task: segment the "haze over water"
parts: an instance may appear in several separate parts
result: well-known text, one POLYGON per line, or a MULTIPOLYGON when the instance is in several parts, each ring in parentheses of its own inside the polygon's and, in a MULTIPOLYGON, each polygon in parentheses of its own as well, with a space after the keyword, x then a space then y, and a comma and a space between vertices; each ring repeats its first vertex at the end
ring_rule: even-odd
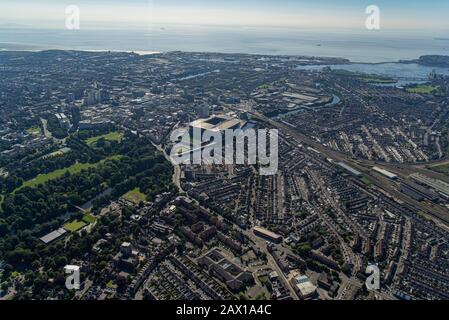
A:
POLYGON ((97 50, 165 52, 179 50, 183 51, 287 55, 321 56, 326 57, 343 57, 355 62, 382 62, 415 59, 423 55, 432 54, 449 55, 449 39, 443 37, 439 34, 389 31, 347 30, 323 30, 288 28, 236 27, 175 25, 155 25, 139 28, 128 28, 121 26, 114 29, 91 28, 78 30, 31 28, 24 26, 7 25, 0 27, 0 50, 37 50, 54 49, 97 50))

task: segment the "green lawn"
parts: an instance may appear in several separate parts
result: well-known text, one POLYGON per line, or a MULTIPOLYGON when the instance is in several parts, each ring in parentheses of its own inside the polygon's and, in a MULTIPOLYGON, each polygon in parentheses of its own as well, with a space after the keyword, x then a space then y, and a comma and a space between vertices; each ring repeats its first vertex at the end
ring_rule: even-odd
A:
POLYGON ((116 287, 113 281, 111 280, 109 281, 108 281, 106 285, 107 287, 112 289, 116 288, 116 287))
POLYGON ((121 155, 115 155, 117 156, 112 156, 93 164, 87 163, 77 163, 67 168, 55 170, 55 171, 45 174, 39 174, 36 178, 29 180, 25 182, 18 188, 13 192, 15 192, 25 187, 34 187, 40 184, 44 184, 49 181, 56 179, 62 176, 67 172, 71 174, 75 174, 79 173, 83 170, 86 170, 90 168, 95 168, 100 164, 108 160, 116 160, 121 158, 121 155))
POLYGON ((91 224, 96 222, 97 218, 90 214, 91 213, 87 213, 83 216, 82 221, 88 224, 91 224))
POLYGON ((414 87, 407 88, 406 91, 410 93, 423 94, 431 94, 439 90, 439 86, 429 85, 422 84, 424 85, 421 85, 414 87))
POLYGON ((64 225, 64 229, 73 233, 87 226, 87 223, 83 222, 85 221, 80 221, 77 220, 73 221, 64 225))
POLYGON ((64 225, 64 229, 73 233, 78 231, 88 225, 96 222, 97 218, 90 214, 91 213, 88 213, 84 214, 81 220, 75 220, 71 222, 64 225))
POLYGON ((379 84, 390 84, 397 83, 397 80, 396 80, 392 78, 380 75, 375 74, 371 74, 360 72, 353 72, 345 70, 338 70, 338 69, 333 71, 334 73, 345 76, 349 76, 354 77, 362 81, 364 81, 368 83, 379 84))
POLYGON ((142 201, 146 201, 146 196, 142 193, 141 192, 139 188, 136 188, 132 190, 123 195, 122 198, 135 204, 139 204, 142 201))
POLYGON ((27 132, 33 135, 36 135, 37 136, 42 134, 42 131, 40 127, 36 126, 37 127, 32 127, 28 129, 27 128, 27 132))
POLYGON ((390 84, 397 83, 397 81, 391 78, 389 78, 373 75, 363 75, 358 78, 364 81, 369 83, 380 84, 390 84))
POLYGON ((84 142, 90 146, 91 146, 98 142, 100 139, 104 139, 108 141, 115 141, 119 142, 122 140, 123 136, 123 134, 119 132, 114 131, 107 134, 93 137, 89 138, 84 142))
POLYGON ((16 190, 19 190, 25 187, 34 187, 40 184, 43 184, 51 180, 53 180, 62 176, 67 172, 74 174, 81 172, 82 170, 86 170, 90 168, 95 168, 98 164, 82 163, 77 163, 65 169, 59 169, 54 171, 47 174, 39 174, 36 178, 27 181, 20 187, 16 190))

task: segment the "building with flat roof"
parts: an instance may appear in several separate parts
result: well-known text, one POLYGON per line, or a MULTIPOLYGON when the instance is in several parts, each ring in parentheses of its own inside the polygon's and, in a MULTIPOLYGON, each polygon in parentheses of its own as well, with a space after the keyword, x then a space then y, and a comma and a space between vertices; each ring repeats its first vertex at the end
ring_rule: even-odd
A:
POLYGON ((317 288, 309 279, 306 275, 300 275, 298 274, 292 278, 291 283, 297 293, 301 299, 310 299, 316 296, 317 292, 317 288))
POLYGON ((55 115, 58 121, 59 126, 62 128, 68 128, 70 127, 70 123, 67 117, 64 113, 56 113, 55 115))
POLYGON ((216 276, 228 286, 232 291, 236 292, 241 290, 250 284, 254 283, 254 279, 251 272, 244 269, 240 266, 231 261, 222 254, 217 248, 212 248, 209 252, 197 259, 198 264, 208 270, 210 274, 212 274, 216 276))
POLYGON ((430 189, 428 189, 418 184, 411 181, 403 181, 400 186, 400 191, 414 199, 418 201, 421 201, 428 200, 433 202, 437 202, 439 199, 439 195, 434 191, 430 189))
POLYGON ((372 168, 373 170, 374 171, 381 174, 382 175, 392 180, 397 180, 398 178, 398 176, 397 175, 376 166, 372 168))
POLYGON ((279 243, 282 242, 283 238, 282 236, 275 233, 266 229, 256 226, 253 230, 254 234, 264 239, 275 243, 279 243))
POLYGON ((443 195, 447 198, 449 197, 449 184, 443 181, 431 178, 422 174, 418 173, 415 173, 409 176, 416 182, 426 185, 428 187, 433 189, 443 195))
POLYGON ((362 177, 362 173, 355 169, 343 162, 338 162, 337 165, 352 175, 358 177, 362 177))
POLYGON ((64 228, 60 228, 40 238, 40 240, 46 244, 48 244, 58 239, 64 237, 67 232, 64 228))

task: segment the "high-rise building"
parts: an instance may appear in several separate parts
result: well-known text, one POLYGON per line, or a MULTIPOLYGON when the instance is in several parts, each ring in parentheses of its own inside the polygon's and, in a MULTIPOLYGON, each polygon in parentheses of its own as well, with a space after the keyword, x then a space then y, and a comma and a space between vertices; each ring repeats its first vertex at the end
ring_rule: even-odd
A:
POLYGON ((211 115, 210 114, 209 106, 205 105, 200 105, 202 106, 198 106, 197 111, 198 114, 200 118, 207 118, 211 115))

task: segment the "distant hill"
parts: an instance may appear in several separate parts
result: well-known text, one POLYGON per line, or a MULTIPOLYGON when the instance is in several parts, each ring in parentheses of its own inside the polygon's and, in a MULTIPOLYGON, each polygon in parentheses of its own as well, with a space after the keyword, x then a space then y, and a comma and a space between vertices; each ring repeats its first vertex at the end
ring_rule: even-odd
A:
POLYGON ((418 64, 429 66, 440 67, 449 67, 449 56, 437 55, 424 55, 426 56, 421 56, 417 61, 418 64))

